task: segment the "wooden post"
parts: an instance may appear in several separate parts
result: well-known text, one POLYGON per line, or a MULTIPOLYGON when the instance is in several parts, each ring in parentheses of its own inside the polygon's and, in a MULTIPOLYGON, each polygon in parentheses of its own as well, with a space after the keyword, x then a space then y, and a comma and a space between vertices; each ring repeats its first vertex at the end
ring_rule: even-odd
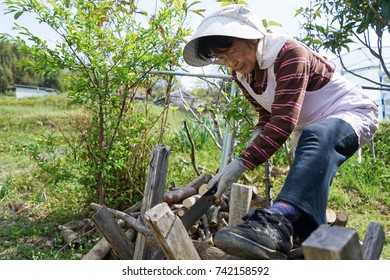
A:
POLYGON ((375 222, 371 222, 368 227, 363 243, 363 259, 368 260, 379 260, 382 252, 385 240, 385 234, 383 226, 380 224, 375 222))
POLYGON ((199 254, 197 252, 193 243, 180 219, 174 214, 166 203, 161 203, 150 209, 146 212, 144 217, 157 241, 168 260, 200 260, 199 254))
POLYGON ((229 225, 234 226, 243 222, 242 218, 248 213, 249 208, 252 196, 252 187, 240 184, 233 184, 231 191, 231 198, 229 210, 229 225))
MULTIPOLYGON (((163 145, 157 145, 153 148, 149 166, 148 177, 144 192, 143 203, 141 207, 141 219, 143 219, 145 212, 163 201, 164 191, 166 180, 168 165, 168 159, 170 152, 170 147, 163 145)), ((138 235, 137 237, 134 255, 134 260, 150 259, 153 254, 153 252, 156 248, 151 244, 146 244, 146 237, 143 235, 138 235)))
POLYGON ((339 226, 330 226, 325 224, 319 226, 302 244, 305 259, 312 260, 362 260, 362 252, 357 232, 351 229, 339 226))
POLYGON ((119 226, 112 216, 109 212, 106 206, 102 206, 93 216, 92 218, 102 234, 111 245, 112 249, 118 254, 121 259, 128 260, 133 258, 134 250, 134 245, 129 241, 124 232, 119 226))

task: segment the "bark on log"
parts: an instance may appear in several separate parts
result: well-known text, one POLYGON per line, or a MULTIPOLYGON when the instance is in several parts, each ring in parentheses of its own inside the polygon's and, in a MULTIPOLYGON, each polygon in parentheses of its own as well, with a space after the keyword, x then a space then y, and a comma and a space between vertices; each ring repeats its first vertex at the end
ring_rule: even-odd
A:
POLYGON ((385 241, 385 234, 383 226, 380 224, 375 222, 371 222, 368 227, 363 243, 363 259, 368 260, 379 260, 382 252, 385 241))
POLYGON ((184 187, 183 188, 168 192, 164 194, 163 201, 164 202, 170 205, 176 203, 180 202, 189 197, 193 195, 198 194, 198 190, 201 185, 206 183, 211 179, 211 175, 202 174, 199 176, 193 181, 184 187))
POLYGON ((343 212, 340 212, 336 214, 336 219, 334 223, 332 224, 334 225, 341 226, 345 227, 347 224, 348 220, 348 216, 343 212))
POLYGON ((226 201, 225 202, 225 198, 224 200, 222 195, 221 199, 218 200, 218 204, 220 207, 220 211, 228 212, 229 211, 229 207, 226 201))
POLYGON ((205 232, 204 231, 201 227, 198 227, 197 231, 200 239, 201 241, 205 241, 207 237, 206 236, 205 232))
POLYGON ((61 235, 63 238, 65 242, 65 243, 70 244, 74 244, 79 242, 79 235, 74 231, 70 229, 65 229, 61 230, 61 235))
POLYGON ((83 256, 82 260, 101 260, 105 258, 110 251, 111 250, 111 246, 109 242, 103 237, 87 254, 83 256))
MULTIPOLYGON (((145 212, 162 202, 163 199, 168 167, 168 160, 170 152, 170 147, 163 145, 156 145, 152 150, 151 158, 149 164, 148 177, 144 193, 143 202, 141 208, 141 219, 143 219, 145 212)), ((134 260, 151 259, 156 248, 153 244, 148 244, 146 237, 142 235, 138 235, 137 238, 134 255, 134 260)))
POLYGON ((199 222, 196 223, 192 226, 191 227, 188 231, 188 233, 191 237, 192 236, 197 232, 199 226, 199 222))
MULTIPOLYGON (((149 237, 151 236, 151 232, 150 229, 137 219, 127 214, 117 210, 109 208, 107 208, 107 209, 113 217, 122 219, 127 225, 132 227, 140 233, 149 237)), ((98 204, 94 203, 89 204, 93 210, 98 211, 102 206, 98 204)))
POLYGON ((141 200, 132 206, 128 208, 123 211, 124 213, 129 214, 136 212, 139 212, 141 209, 141 205, 142 207, 143 200, 141 200))
POLYGON ((221 228, 229 226, 226 220, 224 219, 226 218, 220 217, 219 219, 218 228, 216 229, 220 230, 221 228))
POLYGON ((241 258, 227 254, 221 250, 216 247, 212 246, 207 242, 192 240, 194 241, 192 241, 199 255, 202 260, 242 260, 242 258, 241 258))
POLYGON ((206 213, 209 223, 210 228, 215 229, 213 228, 217 228, 218 224, 218 215, 220 207, 213 204, 207 211, 206 213))
MULTIPOLYGON (((82 260, 101 260, 105 258, 109 253, 112 248, 109 242, 103 237, 99 241, 87 254, 83 256, 82 260)), ((133 240, 137 232, 134 228, 128 228, 130 229, 126 230, 125 234, 131 242, 133 240)))
POLYGON ((134 250, 134 245, 129 241, 124 232, 119 226, 107 209, 107 207, 103 206, 92 216, 94 222, 106 239, 111 245, 111 246, 120 257, 121 259, 128 260, 133 258, 134 250))
POLYGON ((253 208, 267 208, 267 206, 269 203, 267 199, 267 198, 259 196, 260 195, 254 195, 251 200, 250 203, 250 207, 253 208))

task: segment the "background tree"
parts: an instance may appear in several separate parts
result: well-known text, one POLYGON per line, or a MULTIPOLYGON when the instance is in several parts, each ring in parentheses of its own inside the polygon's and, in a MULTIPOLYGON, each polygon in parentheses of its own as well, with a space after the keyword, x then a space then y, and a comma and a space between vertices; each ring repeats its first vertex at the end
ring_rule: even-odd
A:
POLYGON ((38 73, 31 68, 26 68, 20 65, 24 60, 28 60, 32 59, 26 54, 24 54, 19 51, 19 47, 17 43, 7 40, 0 40, 0 93, 4 93, 8 89, 12 87, 16 84, 29 85, 54 88, 61 90, 61 85, 60 81, 58 77, 54 75, 42 75, 38 73))
POLYGON ((316 50, 322 50, 329 51, 338 57, 344 70, 351 74, 375 84, 385 87, 389 86, 369 79, 347 69, 343 60, 342 55, 342 51, 350 51, 350 46, 357 42, 361 44, 368 49, 375 60, 378 60, 385 74, 390 78, 389 65, 384 59, 383 54, 383 36, 389 35, 390 29, 390 1, 386 0, 351 0, 347 1, 341 0, 324 1, 320 0, 312 0, 309 7, 302 7, 298 9, 296 15, 301 15, 307 20, 301 24, 306 33, 301 40, 316 50))
MULTIPOLYGON (((71 142, 74 157, 85 184, 98 190, 100 203, 113 202, 114 198, 121 197, 125 191, 117 188, 134 189, 133 182, 142 189, 144 180, 133 179, 133 169, 146 168, 146 164, 141 162, 140 151, 147 152, 149 157, 148 137, 152 137, 150 122, 135 110, 131 103, 137 90, 146 79, 151 69, 166 69, 167 65, 177 60, 180 45, 188 31, 180 25, 187 11, 176 8, 174 0, 162 0, 160 8, 151 16, 137 8, 134 1, 99 0, 95 1, 77 0, 47 1, 47 5, 36 0, 6 0, 7 13, 13 13, 16 20, 25 12, 33 14, 40 23, 46 23, 62 38, 52 47, 45 41, 31 33, 27 27, 15 25, 21 36, 14 38, 23 53, 27 53, 34 59, 23 62, 25 66, 32 67, 45 74, 54 74, 61 70, 70 71, 73 80, 68 92, 72 103, 82 105, 86 112, 85 122, 78 124, 80 132, 78 146, 71 142), (165 32, 169 28, 176 28, 175 32, 171 30, 165 32)), ((145 176, 145 170, 141 170, 138 176, 145 176)))

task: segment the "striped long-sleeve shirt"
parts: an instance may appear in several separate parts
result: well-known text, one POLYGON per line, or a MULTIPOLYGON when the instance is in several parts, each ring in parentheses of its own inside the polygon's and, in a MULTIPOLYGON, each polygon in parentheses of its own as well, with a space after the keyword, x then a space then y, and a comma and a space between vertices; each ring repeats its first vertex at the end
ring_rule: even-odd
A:
MULTIPOLYGON (((261 128, 262 132, 240 156, 245 165, 252 170, 257 166, 263 163, 275 153, 288 138, 296 127, 305 95, 306 91, 315 91, 325 86, 328 82, 334 72, 332 65, 316 53, 297 41, 290 39, 284 45, 278 54, 274 63, 274 71, 276 80, 275 97, 274 101, 271 107, 271 113, 266 110, 253 98, 239 81, 235 72, 232 73, 233 79, 237 82, 243 93, 259 114, 259 120, 255 129, 261 128)), ((260 69, 257 64, 252 74, 253 79, 249 84, 256 94, 262 94, 267 86, 267 69, 260 69)))

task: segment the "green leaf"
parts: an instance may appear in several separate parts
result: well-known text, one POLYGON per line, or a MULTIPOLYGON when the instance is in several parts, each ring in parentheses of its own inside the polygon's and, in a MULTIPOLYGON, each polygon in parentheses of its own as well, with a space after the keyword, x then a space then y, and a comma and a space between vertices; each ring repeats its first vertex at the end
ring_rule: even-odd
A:
POLYGON ((179 107, 171 105, 169 105, 169 109, 173 111, 177 111, 179 108, 179 107))
POLYGON ((283 25, 278 22, 271 20, 269 22, 268 20, 268 25, 271 26, 276 26, 283 27, 281 26, 283 25))
POLYGON ((390 1, 386 0, 381 0, 383 1, 379 2, 379 7, 380 5, 381 9, 380 13, 384 18, 389 20, 390 18, 390 1))
POLYGON ((296 17, 301 14, 304 10, 304 8, 303 7, 299 8, 297 11, 296 9, 296 14, 295 12, 294 17, 296 17))
POLYGON ((14 14, 14 19, 17 20, 24 12, 25 11, 20 11, 14 14))

